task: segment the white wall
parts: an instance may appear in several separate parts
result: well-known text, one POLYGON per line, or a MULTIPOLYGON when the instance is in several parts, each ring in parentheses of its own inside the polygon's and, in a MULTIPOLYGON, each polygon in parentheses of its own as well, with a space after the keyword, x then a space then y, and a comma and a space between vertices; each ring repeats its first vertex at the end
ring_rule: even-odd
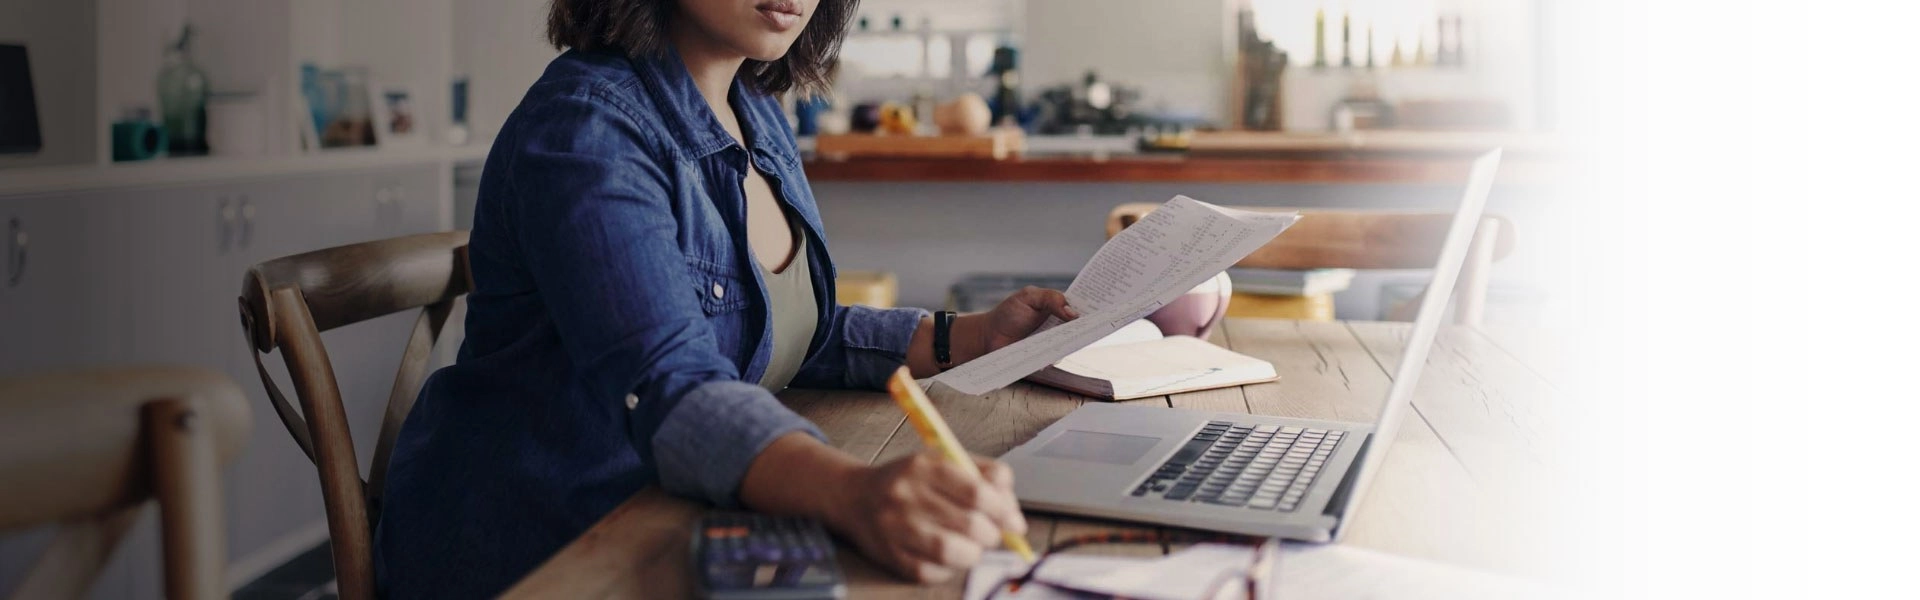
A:
MULTIPOLYGON (((182 0, 99 0, 98 28, 99 69, 98 78, 99 91, 94 134, 101 140, 97 161, 109 161, 111 153, 108 124, 120 117, 127 108, 145 107, 157 121, 161 116, 157 98, 157 77, 163 61, 163 49, 179 32, 186 19, 186 3, 182 0)), ((205 54, 204 44, 197 44, 196 54, 205 54)))
POLYGON ((414 109, 431 140, 440 140, 450 117, 449 97, 452 78, 453 29, 451 0, 341 0, 345 6, 341 27, 342 61, 346 64, 366 66, 372 86, 401 86, 410 90, 414 109))
POLYGON ((1511 125, 1523 129, 1536 123, 1537 40, 1535 13, 1542 0, 1363 0, 1342 4, 1311 0, 1252 0, 1260 33, 1290 55, 1285 84, 1287 130, 1318 131, 1327 129, 1332 105, 1348 95, 1354 82, 1369 79, 1386 101, 1449 99, 1500 99, 1508 105, 1511 125), (1437 15, 1461 15, 1466 68, 1392 68, 1388 66, 1396 39, 1405 59, 1413 61, 1417 45, 1423 40, 1429 57, 1433 56, 1437 42, 1437 15), (1314 69, 1314 12, 1325 8, 1327 69, 1314 69), (1352 56, 1356 69, 1341 68, 1341 17, 1351 14, 1352 56), (1375 70, 1364 70, 1367 26, 1373 25, 1375 70))
POLYGON ((205 73, 212 93, 252 93, 263 106, 268 123, 276 125, 261 133, 270 152, 283 153, 291 149, 290 100, 296 81, 287 66, 291 10, 305 4, 248 0, 94 0, 98 2, 99 59, 97 63, 98 101, 92 107, 95 121, 92 133, 102 142, 95 160, 103 163, 110 160, 110 124, 130 108, 145 107, 156 121, 160 118, 157 83, 165 51, 177 38, 183 25, 191 22, 195 31, 190 52, 196 65, 205 73))
POLYGON ((931 20, 934 30, 939 31, 993 29, 1007 28, 1019 18, 1023 3, 1042 0, 970 0, 963 2, 948 0, 861 0, 858 14, 869 17, 872 29, 884 29, 890 27, 891 20, 895 15, 901 16, 905 29, 917 29, 923 19, 931 20))
POLYGON ((557 53, 544 39, 547 3, 522 0, 454 0, 452 37, 454 50, 452 73, 469 75, 469 114, 474 140, 481 141, 491 139, 531 85, 557 53))
POLYGON ((1030 98, 1040 89, 1080 80, 1090 68, 1106 81, 1137 87, 1144 92, 1143 109, 1180 113, 1218 120, 1226 113, 1234 43, 1234 15, 1240 0, 1027 0, 1021 40, 1021 76, 1023 96, 1030 98))
POLYGON ((416 109, 430 136, 438 137, 447 121, 453 58, 454 0, 289 0, 271 3, 253 0, 97 0, 100 4, 100 124, 116 119, 127 106, 147 106, 157 112, 156 82, 164 49, 186 22, 197 28, 193 54, 198 65, 206 72, 213 92, 254 92, 268 107, 270 124, 268 147, 279 153, 291 152, 296 144, 293 132, 294 97, 299 83, 299 65, 308 61, 323 67, 365 66, 371 83, 378 85, 404 85, 412 89, 416 109))
POLYGON ((89 163, 93 161, 99 146, 94 135, 93 111, 96 88, 93 65, 95 60, 95 3, 90 1, 0 0, 0 43, 27 45, 43 142, 42 151, 29 155, 0 155, 0 168, 37 165, 89 163))

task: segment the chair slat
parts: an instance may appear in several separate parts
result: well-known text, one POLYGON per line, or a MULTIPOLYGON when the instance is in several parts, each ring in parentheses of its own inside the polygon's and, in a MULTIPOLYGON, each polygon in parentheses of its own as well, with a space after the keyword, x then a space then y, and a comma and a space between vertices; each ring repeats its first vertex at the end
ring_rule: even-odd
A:
POLYGON ((383 497, 387 465, 393 446, 405 417, 410 411, 429 372, 434 348, 450 315, 462 300, 456 297, 429 306, 422 310, 407 343, 387 404, 386 414, 377 438, 367 488, 367 496, 372 506, 373 517, 377 517, 379 499, 383 497))

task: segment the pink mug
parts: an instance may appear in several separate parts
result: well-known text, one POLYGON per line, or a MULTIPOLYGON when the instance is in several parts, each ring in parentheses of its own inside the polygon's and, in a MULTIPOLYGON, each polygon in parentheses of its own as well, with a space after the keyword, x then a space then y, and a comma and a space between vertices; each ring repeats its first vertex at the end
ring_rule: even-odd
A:
POLYGON ((1232 293, 1232 283, 1227 273, 1222 272, 1145 317, 1157 326, 1165 336, 1187 335, 1203 339, 1224 318, 1232 293))

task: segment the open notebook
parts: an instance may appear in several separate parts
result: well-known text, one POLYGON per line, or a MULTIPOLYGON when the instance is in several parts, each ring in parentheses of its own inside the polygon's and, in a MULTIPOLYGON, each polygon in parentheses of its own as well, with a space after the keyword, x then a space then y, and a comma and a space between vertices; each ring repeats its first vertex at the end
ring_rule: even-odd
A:
POLYGON ((1128 325, 1172 303, 1272 240, 1300 218, 1297 213, 1250 211, 1217 206, 1178 195, 1108 240, 1091 258, 1064 292, 1066 300, 1082 316, 1070 321, 1051 319, 1032 335, 935 376, 931 380, 966 395, 981 395, 1028 377, 1052 364, 1074 378, 1043 377, 1039 380, 1100 396, 1128 398, 1241 383, 1241 377, 1273 379, 1273 370, 1263 364, 1256 376, 1245 371, 1246 357, 1191 341, 1148 342, 1134 348, 1082 352, 1128 325))
POLYGON ((1030 376, 1026 380, 1108 400, 1124 400, 1276 380, 1278 376, 1270 363, 1229 350, 1190 336, 1166 336, 1150 321, 1141 318, 1030 376))

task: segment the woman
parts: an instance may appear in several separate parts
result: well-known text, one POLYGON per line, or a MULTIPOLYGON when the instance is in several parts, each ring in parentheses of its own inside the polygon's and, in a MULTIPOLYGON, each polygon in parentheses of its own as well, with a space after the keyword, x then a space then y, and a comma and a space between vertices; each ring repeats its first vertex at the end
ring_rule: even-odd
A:
POLYGON ((933 320, 922 310, 834 306, 833 273, 819 217, 776 94, 819 90, 855 7, 855 0, 553 0, 548 38, 563 49, 502 128, 484 169, 470 251, 474 284, 459 361, 431 377, 397 440, 376 544, 382 591, 392 597, 493 595, 524 575, 630 495, 648 484, 718 505, 819 518, 875 561, 922 582, 943 579, 969 566, 1006 531, 1024 532, 1006 467, 983 458, 984 483, 927 453, 872 467, 823 443, 819 431, 781 405, 770 392, 793 386, 876 388, 903 362, 921 378, 1024 337, 1050 316, 1075 317, 1058 291, 1025 289, 987 313, 959 316, 951 325, 950 361, 937 361, 933 320))

